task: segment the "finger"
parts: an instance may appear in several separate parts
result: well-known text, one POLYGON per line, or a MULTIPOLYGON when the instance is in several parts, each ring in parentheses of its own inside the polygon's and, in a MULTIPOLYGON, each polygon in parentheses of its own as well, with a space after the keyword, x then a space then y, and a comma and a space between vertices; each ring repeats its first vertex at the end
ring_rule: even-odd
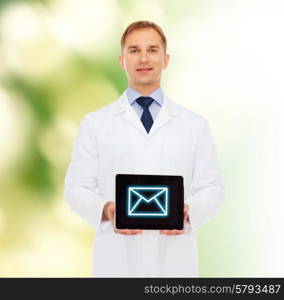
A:
POLYGON ((130 229, 126 229, 125 232, 125 234, 130 235, 132 235, 136 234, 136 230, 130 229))
POLYGON ((163 234, 168 235, 172 235, 173 234, 172 230, 164 230, 163 234))
POLYGON ((112 223, 113 223, 114 219, 114 212, 110 212, 109 214, 109 218, 112 223))
POLYGON ((114 227, 114 208, 113 211, 111 207, 110 210, 110 212, 109 217, 110 221, 114 227))
POLYGON ((184 230, 175 230, 175 234, 178 235, 184 234, 184 230))
POLYGON ((173 235, 175 235, 179 234, 179 230, 173 230, 173 235))
POLYGON ((184 207, 184 222, 188 222, 189 220, 189 208, 186 204, 184 207))
POLYGON ((139 229, 136 229, 132 231, 134 232, 132 233, 137 234, 141 234, 143 231, 139 229))
POLYGON ((132 230, 128 230, 130 231, 127 233, 134 235, 142 233, 142 230, 136 229, 132 230))
POLYGON ((120 234, 125 234, 127 233, 123 230, 115 230, 115 233, 120 234))
POLYGON ((184 233, 184 230, 179 230, 173 229, 175 230, 166 230, 165 234, 168 235, 179 235, 184 233))
POLYGON ((161 230, 160 233, 162 234, 169 235, 173 235, 174 234, 174 230, 161 230))
POLYGON ((113 206, 112 205, 109 209, 110 213, 113 214, 114 214, 115 210, 115 207, 113 206))
POLYGON ((123 229, 119 230, 117 230, 117 233, 126 235, 127 233, 127 231, 123 229))
POLYGON ((184 222, 188 222, 189 220, 189 215, 186 211, 184 214, 184 222))
POLYGON ((132 231, 128 231, 127 235, 136 235, 136 233, 132 231))
POLYGON ((137 229, 132 230, 130 229, 122 229, 120 230, 115 230, 115 232, 120 234, 127 235, 131 235, 140 234, 144 231, 137 229))

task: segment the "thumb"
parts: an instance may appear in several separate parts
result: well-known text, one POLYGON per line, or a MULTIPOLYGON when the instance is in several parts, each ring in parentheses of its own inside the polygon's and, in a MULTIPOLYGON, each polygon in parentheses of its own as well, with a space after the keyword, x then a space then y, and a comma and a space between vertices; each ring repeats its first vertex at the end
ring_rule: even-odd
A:
POLYGON ((185 206, 184 209, 184 220, 185 222, 189 220, 189 208, 185 206))
POLYGON ((109 218, 113 224, 114 218, 115 207, 113 206, 112 205, 109 209, 109 218))
POLYGON ((114 206, 112 206, 109 208, 109 212, 112 214, 114 214, 115 209, 114 206))

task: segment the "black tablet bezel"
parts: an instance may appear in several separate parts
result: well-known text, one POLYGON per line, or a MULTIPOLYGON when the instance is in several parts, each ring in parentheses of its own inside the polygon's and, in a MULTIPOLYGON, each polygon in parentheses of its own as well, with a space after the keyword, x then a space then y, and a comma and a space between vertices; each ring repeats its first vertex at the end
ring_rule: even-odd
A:
POLYGON ((154 230, 168 229, 169 230, 176 229, 180 230, 183 229, 183 217, 184 197, 183 176, 167 175, 161 175, 129 174, 117 174, 115 182, 116 186, 116 195, 115 204, 116 208, 115 219, 115 227, 118 229, 131 229, 154 230), (162 217, 140 218, 130 218, 126 213, 126 195, 128 186, 134 186, 137 185, 150 185, 169 186, 169 195, 170 203, 169 216, 161 218, 162 217))

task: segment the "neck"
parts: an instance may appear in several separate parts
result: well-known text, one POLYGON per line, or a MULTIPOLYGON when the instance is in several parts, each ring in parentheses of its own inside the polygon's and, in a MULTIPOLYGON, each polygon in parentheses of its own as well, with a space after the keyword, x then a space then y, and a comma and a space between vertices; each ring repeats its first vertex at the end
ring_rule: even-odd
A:
POLYGON ((160 87, 160 83, 158 84, 157 84, 153 86, 138 86, 131 84, 128 85, 133 89, 137 91, 144 96, 148 96, 150 94, 155 90, 160 87))

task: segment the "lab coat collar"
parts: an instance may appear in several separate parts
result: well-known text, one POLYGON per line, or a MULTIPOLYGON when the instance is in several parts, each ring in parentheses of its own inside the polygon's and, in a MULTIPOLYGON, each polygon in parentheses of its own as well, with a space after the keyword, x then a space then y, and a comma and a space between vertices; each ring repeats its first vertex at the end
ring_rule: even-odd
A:
POLYGON ((129 103, 128 98, 127 100, 126 89, 121 96, 117 100, 113 110, 113 115, 120 115, 130 123, 146 135, 151 136, 157 132, 161 127, 168 123, 172 121, 172 119, 181 115, 180 110, 177 104, 176 104, 170 99, 165 95, 164 98, 164 102, 154 122, 149 134, 146 131, 141 121, 138 117, 136 113, 129 103))

